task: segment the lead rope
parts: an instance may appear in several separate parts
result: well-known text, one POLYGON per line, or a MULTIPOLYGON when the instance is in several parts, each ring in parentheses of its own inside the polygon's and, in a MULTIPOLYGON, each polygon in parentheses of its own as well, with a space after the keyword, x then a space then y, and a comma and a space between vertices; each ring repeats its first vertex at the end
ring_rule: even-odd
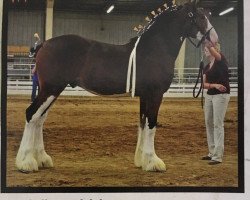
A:
POLYGON ((201 105, 203 110, 203 101, 204 97, 203 93, 204 89, 203 78, 203 73, 204 65, 203 58, 203 54, 201 51, 201 60, 199 68, 198 76, 194 87, 193 90, 193 97, 195 98, 199 98, 197 97, 201 94, 199 93, 202 93, 201 100, 201 105), (195 91, 197 86, 199 82, 199 78, 201 78, 201 84, 198 92, 197 95, 195 95, 195 91))

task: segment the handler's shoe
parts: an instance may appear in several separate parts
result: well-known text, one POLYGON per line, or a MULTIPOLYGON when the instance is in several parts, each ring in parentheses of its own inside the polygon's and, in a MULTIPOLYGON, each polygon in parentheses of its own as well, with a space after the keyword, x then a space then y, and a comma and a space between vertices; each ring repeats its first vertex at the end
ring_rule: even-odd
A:
POLYGON ((207 156, 204 156, 200 159, 203 160, 211 160, 211 157, 207 156))
POLYGON ((207 164, 212 165, 216 165, 221 163, 221 162, 213 160, 212 160, 207 164))

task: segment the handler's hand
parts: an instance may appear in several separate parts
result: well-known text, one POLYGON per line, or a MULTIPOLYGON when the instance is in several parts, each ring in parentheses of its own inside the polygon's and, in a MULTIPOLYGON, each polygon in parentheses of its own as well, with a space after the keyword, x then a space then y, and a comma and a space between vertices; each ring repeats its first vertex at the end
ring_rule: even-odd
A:
POLYGON ((204 42, 204 46, 208 48, 208 49, 214 46, 214 44, 208 40, 206 39, 204 42))
POLYGON ((227 88, 226 90, 226 87, 220 84, 215 84, 215 88, 221 92, 226 92, 227 88))

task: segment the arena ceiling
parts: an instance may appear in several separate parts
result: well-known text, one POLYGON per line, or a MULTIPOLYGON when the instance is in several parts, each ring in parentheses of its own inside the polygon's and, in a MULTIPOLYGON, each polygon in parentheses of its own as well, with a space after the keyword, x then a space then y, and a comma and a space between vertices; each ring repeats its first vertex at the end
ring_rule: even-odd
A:
MULTIPOLYGON (((146 14, 154 9, 156 9, 160 6, 164 4, 167 0, 54 0, 54 10, 67 11, 80 11, 96 13, 105 13, 106 9, 111 5, 114 4, 115 8, 112 14, 116 14, 123 13, 132 14, 137 13, 146 14)), ((212 15, 216 16, 222 11, 230 7, 234 7, 235 10, 228 15, 237 15, 238 0, 199 0, 199 6, 211 11, 212 15)), ((17 9, 42 10, 46 8, 46 0, 9 0, 9 9, 17 9)), ((188 1, 186 0, 176 0, 176 4, 181 4, 188 1)))

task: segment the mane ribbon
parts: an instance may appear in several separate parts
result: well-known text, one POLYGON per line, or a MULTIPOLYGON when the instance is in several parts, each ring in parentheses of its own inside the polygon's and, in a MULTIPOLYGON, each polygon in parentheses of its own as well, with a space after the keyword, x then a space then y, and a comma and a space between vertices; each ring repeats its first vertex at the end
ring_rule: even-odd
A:
MULTIPOLYGON (((127 76, 126 89, 126 93, 129 93, 131 90, 131 96, 133 97, 135 96, 135 92, 136 76, 136 49, 141 37, 145 32, 149 30, 150 27, 154 24, 157 17, 163 13, 160 13, 152 19, 147 26, 142 29, 142 30, 138 32, 138 38, 130 55, 128 67, 127 76), (131 70, 132 72, 132 89, 130 85, 131 75, 131 70)), ((175 5, 171 5, 170 10, 170 11, 177 10, 177 6, 175 5)))
POLYGON ((138 38, 130 55, 128 66, 127 77, 126 87, 126 91, 128 94, 131 88, 131 96, 133 97, 135 96, 135 92, 136 76, 136 49, 141 37, 138 37, 138 38), (132 89, 130 85, 130 84, 131 76, 132 75, 132 89), (132 74, 131 73, 132 71, 132 74))

